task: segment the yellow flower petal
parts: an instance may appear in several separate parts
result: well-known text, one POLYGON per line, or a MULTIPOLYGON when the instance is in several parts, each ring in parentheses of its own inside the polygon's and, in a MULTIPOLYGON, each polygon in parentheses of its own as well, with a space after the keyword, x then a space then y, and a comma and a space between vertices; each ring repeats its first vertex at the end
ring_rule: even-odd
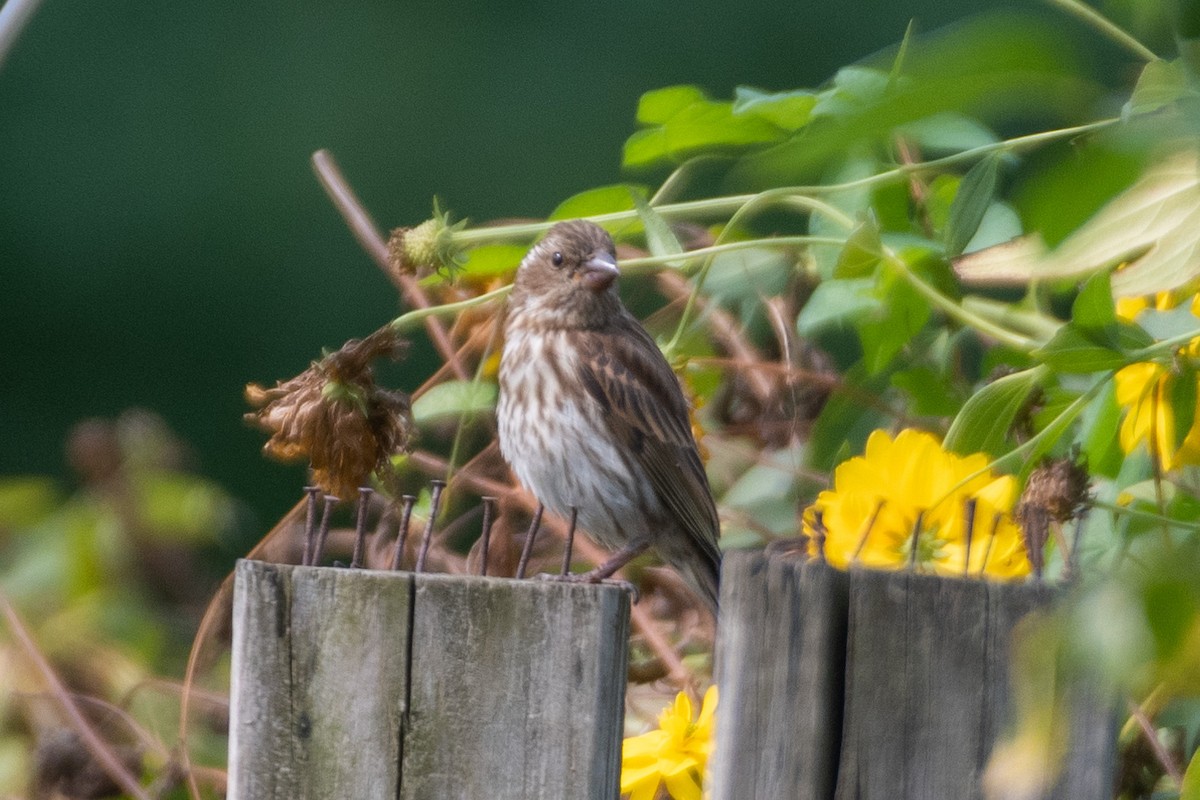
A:
POLYGON ((842 567, 854 563, 880 568, 898 568, 909 564, 917 520, 921 521, 915 561, 918 569, 941 574, 961 574, 964 568, 966 524, 964 512, 968 499, 976 499, 974 541, 981 541, 985 531, 997 530, 992 542, 996 561, 989 552, 985 566, 983 549, 972 548, 970 565, 996 577, 1019 578, 1030 571, 1020 540, 1019 528, 1007 518, 1017 497, 1017 482, 1010 476, 995 476, 986 468, 990 458, 984 454, 962 456, 944 451, 936 437, 927 432, 906 428, 893 439, 885 430, 871 433, 863 456, 848 459, 835 469, 833 488, 822 492, 804 516, 806 532, 813 537, 816 511, 822 511, 826 529, 825 555, 832 565, 842 567), (1002 523, 994 523, 998 513, 1002 523))

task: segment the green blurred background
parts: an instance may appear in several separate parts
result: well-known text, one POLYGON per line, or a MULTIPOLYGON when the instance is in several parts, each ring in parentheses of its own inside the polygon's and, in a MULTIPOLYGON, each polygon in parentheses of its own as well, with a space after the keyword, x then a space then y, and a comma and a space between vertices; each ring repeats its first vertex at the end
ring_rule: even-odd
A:
MULTIPOLYGON (((242 385, 290 377, 327 347, 368 332, 397 313, 395 292, 352 239, 312 176, 308 159, 313 150, 329 147, 382 227, 413 224, 427 218, 435 194, 460 217, 541 216, 574 191, 619 180, 621 144, 632 130, 637 98, 648 89, 681 82, 698 83, 720 98, 742 83, 773 89, 819 85, 839 67, 900 40, 911 17, 924 32, 998 5, 977 0, 934 0, 796 3, 763 2, 489 3, 351 2, 159 3, 46 1, 0 71, 0 426, 0 475, 46 473, 66 477, 62 441, 75 421, 140 405, 158 412, 195 448, 199 469, 249 504, 260 532, 296 500, 303 471, 267 463, 258 454, 264 437, 242 425, 242 385)), ((1038 5, 1028 5, 1069 36, 1096 48, 1096 37, 1038 5)))

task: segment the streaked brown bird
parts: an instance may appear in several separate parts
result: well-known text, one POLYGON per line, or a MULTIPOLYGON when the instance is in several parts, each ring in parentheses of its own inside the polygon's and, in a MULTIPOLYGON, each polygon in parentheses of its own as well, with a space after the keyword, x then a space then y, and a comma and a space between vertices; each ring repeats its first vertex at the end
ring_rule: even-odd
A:
POLYGON ((679 572, 716 613, 720 561, 718 516, 690 424, 687 405, 677 378, 652 338, 622 304, 615 287, 619 273, 613 240, 604 229, 583 220, 557 223, 522 260, 508 304, 497 413, 501 451, 523 485, 552 512, 568 518, 575 508, 579 526, 601 545, 617 553, 587 577, 603 579, 649 547, 679 572))

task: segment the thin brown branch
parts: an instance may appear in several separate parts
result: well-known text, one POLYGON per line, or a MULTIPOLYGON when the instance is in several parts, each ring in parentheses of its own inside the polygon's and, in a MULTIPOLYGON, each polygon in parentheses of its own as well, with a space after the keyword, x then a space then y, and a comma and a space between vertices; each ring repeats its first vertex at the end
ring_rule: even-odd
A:
POLYGON ((1182 786, 1183 773, 1159 738, 1150 719, 1142 708, 1130 699, 1128 705, 1132 718, 1135 719, 1152 751, 1166 772, 1172 779, 1177 787, 1182 786))
MULTIPOLYGON (((170 759, 171 754, 168 748, 153 734, 136 720, 129 712, 117 705, 102 699, 75 692, 69 692, 70 696, 77 702, 99 708, 119 719, 135 737, 158 757, 165 761, 170 759)), ((56 699, 51 692, 15 692, 13 696, 28 699, 56 699)))
MULTIPOLYGON (((206 608, 195 635, 185 671, 181 701, 179 728, 179 755, 189 796, 193 800, 201 800, 197 775, 205 768, 192 766, 188 744, 192 702, 192 689, 208 654, 206 646, 214 639, 221 623, 231 616, 234 573, 230 572, 224 580, 206 608)), ((262 558, 264 554, 277 544, 277 538, 286 536, 303 523, 306 499, 300 499, 246 555, 247 559, 262 558)))
MULTIPOLYGON (((933 226, 928 214, 928 191, 919 174, 912 172, 909 176, 909 191, 911 200, 918 211, 918 218, 926 237, 932 237, 934 233, 933 226)), ((905 166, 910 167, 921 160, 920 153, 916 151, 915 145, 903 136, 897 136, 895 142, 899 162, 905 166)))
MULTIPOLYGON (((311 158, 316 176, 335 206, 346 222, 355 238, 377 265, 399 290, 407 303, 414 308, 429 308, 431 303, 415 276, 396 272, 389 267, 387 244, 380 234, 373 219, 349 185, 331 153, 326 150, 317 150, 311 158)), ((425 322, 426 329, 438 353, 450 364, 459 380, 469 380, 469 374, 457 358, 453 344, 440 320, 434 317, 426 317, 425 322)))
POLYGON ((0 67, 5 59, 39 5, 41 0, 7 0, 0 9, 0 67))
MULTIPOLYGON (((730 314, 701 297, 697 297, 698 308, 706 313, 712 334, 738 366, 753 366, 763 363, 763 357, 756 347, 746 339, 730 314)), ((691 295, 691 287, 683 276, 674 272, 664 271, 657 274, 657 283, 670 300, 685 300, 691 295)), ((772 381, 760 372, 753 370, 747 373, 748 384, 759 404, 766 405, 771 401, 773 390, 772 381)))
MULTIPOLYGON (((689 687, 692 681, 690 673, 675 650, 658 629, 648 612, 634 604, 631 608, 631 623, 634 630, 642 635, 651 649, 669 670, 668 676, 678 688, 689 687)), ((459 481, 481 495, 498 496, 511 495, 531 514, 538 503, 527 491, 486 477, 477 475, 467 465, 455 472, 454 481, 459 481)), ((448 466, 447 462, 435 455, 422 451, 415 451, 407 458, 415 467, 434 477, 445 477, 448 466)), ((599 564, 606 560, 606 553, 586 539, 576 538, 575 550, 592 563, 599 564)), ((544 519, 543 525, 565 542, 567 530, 566 522, 548 514, 544 519)))
POLYGON ((71 692, 67 689, 35 642, 16 610, 4 594, 0 592, 0 607, 11 631, 49 688, 49 692, 58 703, 88 750, 102 768, 124 792, 138 800, 151 800, 136 777, 129 772, 109 745, 92 727, 76 703, 71 692))

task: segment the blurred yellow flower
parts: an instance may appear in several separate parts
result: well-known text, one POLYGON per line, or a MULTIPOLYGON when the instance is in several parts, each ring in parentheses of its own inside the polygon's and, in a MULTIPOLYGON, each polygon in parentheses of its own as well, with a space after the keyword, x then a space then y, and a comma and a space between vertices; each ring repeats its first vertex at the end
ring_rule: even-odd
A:
POLYGON ((1117 316, 1131 322, 1144 310, 1152 307, 1158 311, 1168 311, 1190 300, 1192 313, 1200 317, 1200 294, 1196 294, 1200 286, 1200 281, 1193 280, 1173 290, 1159 292, 1150 296, 1121 297, 1116 299, 1115 308, 1117 316))
POLYGON ((995 476, 985 469, 990 459, 981 453, 963 457, 944 451, 933 434, 908 428, 893 438, 880 429, 870 435, 864 455, 844 461, 835 471, 833 489, 823 491, 803 517, 815 556, 815 512, 822 511, 825 530, 824 554, 831 564, 843 568, 853 563, 883 569, 902 569, 911 563, 919 571, 947 575, 963 575, 967 551, 966 503, 972 498, 976 501, 967 573, 1014 580, 1030 572, 1020 530, 1010 514, 1017 499, 1017 483, 1011 476, 995 476), (920 521, 915 560, 912 555, 914 530, 920 521))
POLYGON ((692 703, 684 693, 679 693, 673 704, 664 709, 659 720, 659 729, 625 740, 623 744, 620 792, 631 800, 653 800, 661 784, 665 784, 670 797, 676 800, 700 800, 706 763, 713 747, 714 716, 717 703, 717 689, 714 685, 705 692, 699 717, 693 721, 692 703))
MULTIPOLYGON (((1170 365, 1154 362, 1139 362, 1127 366, 1115 373, 1116 401, 1128 410, 1120 428, 1119 442, 1123 451, 1129 455, 1145 443, 1157 457, 1162 470, 1169 470, 1187 464, 1200 464, 1200 423, 1193 419, 1187 434, 1177 447, 1175 414, 1171 399, 1181 376, 1170 365)), ((1191 313, 1200 317, 1200 294, 1196 294, 1197 284, 1193 282, 1175 290, 1160 292, 1150 297, 1119 298, 1116 302, 1116 312, 1119 317, 1131 321, 1147 308, 1163 311, 1171 310, 1189 300, 1191 313)), ((1193 359, 1200 357, 1200 339, 1194 339, 1179 352, 1182 356, 1193 359)), ((1182 379, 1192 380, 1190 375, 1182 379)))
MULTIPOLYGON (((1176 421, 1171 400, 1176 381, 1182 378, 1167 365, 1154 362, 1140 362, 1123 367, 1115 374, 1116 397, 1118 404, 1128 409, 1120 429, 1119 442, 1124 453, 1131 453, 1144 443, 1151 446, 1163 471, 1184 465, 1200 463, 1200 422, 1193 418, 1189 431, 1176 449, 1176 421)), ((1187 349, 1194 350, 1198 343, 1194 341, 1187 349)), ((1186 376, 1184 380, 1196 380, 1186 376)))

